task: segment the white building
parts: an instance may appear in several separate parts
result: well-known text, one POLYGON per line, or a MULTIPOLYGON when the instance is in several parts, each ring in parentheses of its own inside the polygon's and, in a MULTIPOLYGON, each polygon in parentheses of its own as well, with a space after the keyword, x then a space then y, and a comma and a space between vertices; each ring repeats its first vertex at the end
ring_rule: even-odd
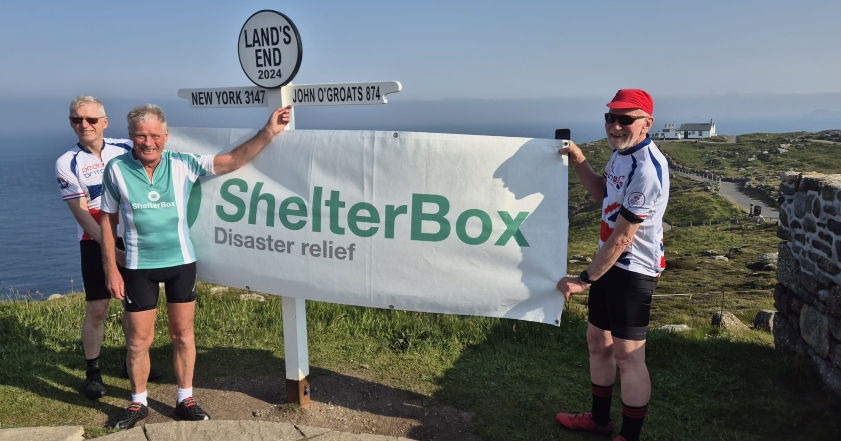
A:
POLYGON ((655 139, 668 140, 678 140, 683 139, 683 133, 678 130, 674 124, 666 124, 664 129, 662 129, 651 136, 655 139))
POLYGON ((715 129, 715 125, 712 118, 709 123, 682 123, 679 129, 683 134, 683 139, 696 139, 709 138, 716 135, 715 129))

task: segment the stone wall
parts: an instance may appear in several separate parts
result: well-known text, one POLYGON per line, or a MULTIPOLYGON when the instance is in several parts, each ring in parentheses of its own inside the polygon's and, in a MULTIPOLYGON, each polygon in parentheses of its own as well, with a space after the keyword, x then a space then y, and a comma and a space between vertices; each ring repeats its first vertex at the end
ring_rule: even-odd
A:
POLYGON ((841 398, 841 285, 841 206, 841 175, 803 174, 789 172, 784 175, 780 188, 784 200, 780 209, 780 226, 777 234, 783 241, 779 247, 777 282, 774 295, 777 311, 773 328, 775 345, 778 349, 807 354, 812 361, 828 390, 841 398))

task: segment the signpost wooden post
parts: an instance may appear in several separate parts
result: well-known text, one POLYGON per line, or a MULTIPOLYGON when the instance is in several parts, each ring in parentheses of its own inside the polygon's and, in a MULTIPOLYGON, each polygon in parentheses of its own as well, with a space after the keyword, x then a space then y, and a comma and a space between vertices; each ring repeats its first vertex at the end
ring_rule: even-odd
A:
MULTIPOLYGON (((302 59, 302 49, 300 36, 296 27, 288 17, 276 11, 261 10, 251 16, 243 26, 238 37, 240 63, 245 74, 257 86, 192 89, 178 89, 178 96, 188 100, 190 107, 200 108, 241 107, 268 107, 269 116, 277 108, 290 104, 300 106, 387 104, 386 94, 399 92, 403 86, 396 81, 298 85, 290 84, 297 73, 302 59)), ((283 296, 281 300, 284 337, 287 402, 299 404, 303 409, 310 406, 309 368, 305 300, 301 298, 283 296)), ((286 131, 295 129, 294 107, 286 131)))

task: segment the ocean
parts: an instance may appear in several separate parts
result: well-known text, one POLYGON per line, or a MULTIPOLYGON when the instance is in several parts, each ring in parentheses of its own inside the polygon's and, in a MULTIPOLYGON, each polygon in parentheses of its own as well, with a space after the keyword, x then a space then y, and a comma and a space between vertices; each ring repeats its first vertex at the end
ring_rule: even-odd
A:
POLYGON ((79 252, 76 237, 75 220, 60 196, 55 177, 54 166, 56 158, 73 145, 76 136, 68 129, 68 134, 35 134, 26 138, 6 135, 0 138, 0 153, 4 159, 0 163, 0 184, 5 191, 0 192, 0 203, 4 208, 0 213, 0 240, 2 247, 0 254, 0 299, 5 299, 9 296, 29 294, 36 299, 55 293, 64 293, 74 290, 81 290, 82 282, 79 266, 79 252))
MULTIPOLYGON (((0 301, 27 295, 33 299, 42 299, 54 293, 64 293, 81 290, 83 285, 79 265, 79 254, 75 220, 60 196, 54 173, 54 161, 77 141, 75 136, 69 128, 65 130, 36 133, 27 136, 0 134, 0 153, 4 159, 0 164, 0 185, 6 190, 0 193, 0 202, 5 209, 0 212, 0 241, 2 248, 0 255, 0 301)), ((552 138, 556 124, 477 124, 459 125, 454 123, 429 125, 409 124, 391 129, 449 133, 461 133, 485 135, 552 138)), ((745 133, 764 132, 816 131, 841 128, 841 121, 794 121, 790 119, 764 119, 716 121, 719 134, 733 135, 745 133)), ((592 124, 570 124, 573 140, 582 143, 604 138, 604 130, 600 122, 592 124)), ((304 124, 298 120, 297 129, 348 129, 340 126, 320 127, 304 124)), ((110 137, 125 137, 125 131, 110 129, 105 134, 110 137)), ((365 129, 387 129, 374 126, 365 129)))

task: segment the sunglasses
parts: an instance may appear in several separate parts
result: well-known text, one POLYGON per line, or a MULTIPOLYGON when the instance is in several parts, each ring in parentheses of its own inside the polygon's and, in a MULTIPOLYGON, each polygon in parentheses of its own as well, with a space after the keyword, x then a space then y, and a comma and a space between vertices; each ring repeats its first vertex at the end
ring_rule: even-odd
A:
POLYGON ((604 113, 605 123, 613 124, 617 122, 623 126, 633 125, 636 120, 640 119, 647 118, 647 116, 638 116, 622 115, 618 115, 610 113, 604 113))
POLYGON ((91 125, 95 125, 100 121, 98 120, 103 119, 107 117, 69 117, 71 123, 74 124, 81 124, 83 120, 87 122, 91 125))

